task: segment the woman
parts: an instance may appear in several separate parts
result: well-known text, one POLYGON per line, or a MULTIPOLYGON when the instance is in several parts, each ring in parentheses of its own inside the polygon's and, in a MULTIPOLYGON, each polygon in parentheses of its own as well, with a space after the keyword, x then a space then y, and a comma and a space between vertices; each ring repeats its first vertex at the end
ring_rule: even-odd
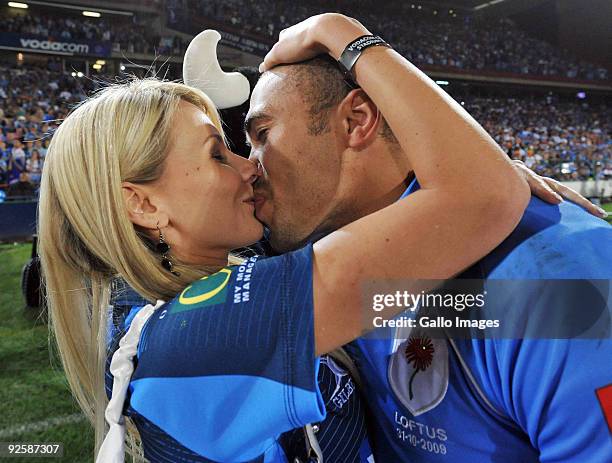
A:
POLYGON ((37 185, 40 181, 42 168, 42 162, 39 151, 36 149, 32 150, 31 158, 26 160, 26 171, 29 173, 31 181, 37 185))
MULTIPOLYGON (((118 274, 147 299, 158 301, 136 313, 109 368, 115 377, 111 402, 105 413, 111 427, 98 461, 123 461, 123 449, 112 446, 125 438, 122 414, 125 397, 149 459, 168 462, 155 437, 162 433, 181 437, 175 444, 191 449, 193 461, 285 461, 278 439, 281 433, 325 418, 316 379, 319 356, 347 343, 374 326, 360 314, 360 283, 375 278, 449 278, 489 252, 509 234, 520 218, 529 197, 529 189, 491 138, 432 82, 391 49, 376 47, 366 50, 356 64, 357 81, 380 108, 404 149, 418 129, 425 143, 405 155, 423 187, 407 201, 401 201, 349 225, 301 250, 269 259, 250 259, 238 266, 229 251, 255 242, 263 232, 253 213, 252 183, 257 175, 256 166, 226 149, 216 111, 205 94, 178 84, 146 80, 107 88, 75 109, 55 133, 45 161, 41 188, 39 237, 51 321, 72 392, 96 429, 96 451, 103 437, 106 400, 104 386, 110 281, 118 274), (444 220, 428 212, 445 208, 444 220), (420 117, 405 118, 407 107, 420 117), (436 134, 435 127, 445 127, 445 137, 436 134), (129 359, 137 354, 136 369, 129 359)), ((339 14, 315 16, 285 32, 264 63, 302 60, 324 51, 337 59, 348 43, 369 32, 360 24, 339 14)), ((390 309, 381 315, 391 318, 401 309, 390 309)))

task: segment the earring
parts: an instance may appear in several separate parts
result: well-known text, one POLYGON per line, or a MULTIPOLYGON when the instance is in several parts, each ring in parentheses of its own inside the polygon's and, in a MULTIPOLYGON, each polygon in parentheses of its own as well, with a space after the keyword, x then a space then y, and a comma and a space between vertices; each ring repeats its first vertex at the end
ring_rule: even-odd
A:
POLYGON ((157 228, 159 233, 159 241, 156 246, 156 249, 158 253, 162 254, 162 258, 161 263, 162 267, 170 272, 177 277, 181 274, 173 270, 173 264, 166 254, 170 251, 170 247, 165 241, 161 230, 157 224, 157 228))

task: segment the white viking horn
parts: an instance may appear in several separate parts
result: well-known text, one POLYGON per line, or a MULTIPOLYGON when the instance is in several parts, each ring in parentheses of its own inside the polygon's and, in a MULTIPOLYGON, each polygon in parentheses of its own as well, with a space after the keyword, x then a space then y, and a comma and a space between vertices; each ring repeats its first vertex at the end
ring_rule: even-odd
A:
POLYGON ((216 51, 217 44, 221 38, 220 33, 215 30, 205 30, 197 35, 190 43, 185 53, 183 65, 183 80, 186 85, 200 89, 208 95, 219 109, 224 109, 238 106, 248 100, 250 93, 250 85, 248 79, 240 73, 236 72, 227 73, 222 70, 219 64, 216 51))

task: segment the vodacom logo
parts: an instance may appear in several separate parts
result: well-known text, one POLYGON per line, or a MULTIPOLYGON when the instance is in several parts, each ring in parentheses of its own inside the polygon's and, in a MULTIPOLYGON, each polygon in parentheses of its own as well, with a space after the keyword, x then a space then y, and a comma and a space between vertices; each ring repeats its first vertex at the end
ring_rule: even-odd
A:
POLYGON ((48 40, 43 41, 36 39, 24 39, 20 39, 22 47, 32 49, 67 52, 85 54, 89 53, 89 45, 76 43, 48 41, 48 40))

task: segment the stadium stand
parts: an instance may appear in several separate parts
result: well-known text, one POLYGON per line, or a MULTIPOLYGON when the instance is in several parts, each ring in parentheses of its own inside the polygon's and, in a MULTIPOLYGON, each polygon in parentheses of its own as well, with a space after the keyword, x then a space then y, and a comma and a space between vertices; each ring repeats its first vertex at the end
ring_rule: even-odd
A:
MULTIPOLYGON (((612 179, 611 138, 612 116, 606 97, 578 100, 572 95, 542 91, 522 91, 511 96, 493 91, 483 95, 476 93, 460 95, 452 88, 446 88, 491 134, 511 158, 520 159, 540 174, 563 180, 605 180, 612 179)), ((417 14, 409 4, 404 2, 374 12, 371 2, 358 1, 349 3, 354 15, 384 35, 396 47, 417 64, 484 71, 491 70, 597 80, 608 78, 607 70, 572 58, 569 54, 542 41, 530 37, 505 18, 499 18, 497 23, 485 23, 468 15, 437 17, 417 14)), ((113 76, 98 74, 93 78, 78 76, 58 57, 48 56, 42 61, 18 62, 0 54, 0 190, 5 192, 27 174, 27 181, 37 187, 53 129, 72 107, 113 76)), ((188 40, 173 35, 169 29, 144 27, 134 17, 120 20, 94 20, 57 14, 11 13, 1 19, 2 30, 8 33, 37 35, 59 40, 111 41, 114 47, 145 53, 165 52, 181 57, 188 40)), ((264 0, 246 5, 240 1, 209 2, 201 0, 190 2, 194 16, 201 14, 245 31, 270 39, 291 23, 328 8, 321 2, 312 0, 306 4, 264 0)), ((162 5, 167 11, 185 6, 181 0, 169 0, 162 5)), ((339 0, 336 4, 338 12, 349 7, 348 3, 339 0)))
MULTIPOLYGON (((357 18, 374 32, 380 34, 401 53, 415 64, 480 72, 489 71, 527 75, 601 81, 609 80, 608 70, 603 67, 577 59, 568 52, 557 48, 546 42, 532 37, 517 27, 509 18, 488 19, 484 21, 473 15, 453 13, 430 6, 421 7, 409 2, 385 2, 383 6, 377 2, 355 1, 335 1, 333 9, 357 18)), ((314 14, 330 10, 329 3, 313 0, 306 2, 281 2, 273 0, 263 0, 246 3, 240 0, 228 0, 221 2, 212 2, 205 0, 189 1, 195 15, 200 15, 248 32, 269 41, 283 29, 314 14)))
POLYGON ((511 158, 523 160, 526 165, 540 174, 560 180, 603 180, 612 178, 612 160, 610 155, 612 151, 612 114, 609 107, 603 103, 578 102, 547 95, 516 98, 474 98, 466 100, 464 105, 473 117, 478 120, 508 154, 511 158))
POLYGON ((57 72, 55 61, 51 60, 46 68, 31 65, 18 67, 0 63, 0 189, 8 190, 9 186, 19 181, 22 173, 28 174, 29 180, 36 186, 40 180, 40 174, 52 132, 58 121, 65 117, 71 106, 79 102, 89 93, 94 90, 97 84, 92 80, 73 78, 70 74, 57 72))
POLYGON ((9 8, 3 8, 2 31, 6 33, 43 37, 53 40, 69 40, 92 41, 104 43, 112 43, 112 51, 124 51, 128 53, 155 54, 171 54, 182 55, 188 42, 175 35, 159 35, 148 25, 146 20, 135 15, 127 19, 121 18, 91 20, 80 16, 68 16, 64 13, 54 13, 46 10, 44 15, 20 11, 9 8))

